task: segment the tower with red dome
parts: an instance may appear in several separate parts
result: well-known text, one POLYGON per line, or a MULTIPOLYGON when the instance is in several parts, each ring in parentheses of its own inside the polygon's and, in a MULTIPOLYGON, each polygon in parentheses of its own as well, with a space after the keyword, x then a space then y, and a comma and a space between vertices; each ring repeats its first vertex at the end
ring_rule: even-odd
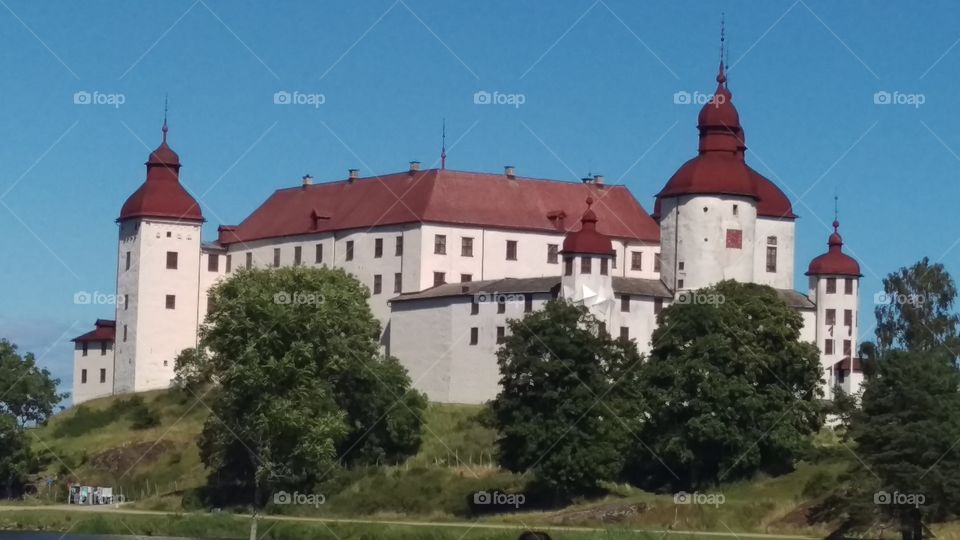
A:
POLYGON ((661 237, 661 277, 672 290, 696 289, 727 279, 764 284, 780 289, 791 289, 793 285, 794 243, 794 215, 789 200, 775 184, 750 167, 745 161, 746 143, 738 112, 733 104, 723 61, 716 76, 717 86, 715 94, 702 108, 698 117, 699 142, 697 155, 681 166, 656 196, 654 216, 659 222, 661 237))
POLYGON ((593 198, 586 198, 587 208, 582 216, 580 228, 567 234, 564 239, 560 253, 563 259, 563 269, 561 279, 561 293, 564 298, 585 305, 597 316, 605 321, 609 319, 614 301, 614 292, 612 282, 614 249, 610 238, 597 230, 597 215, 592 209, 593 198))
POLYGON ((857 351, 859 290, 861 274, 859 264, 842 250, 843 241, 839 231, 839 222, 834 220, 833 231, 828 240, 828 251, 812 260, 806 273, 809 278, 809 296, 816 304, 816 343, 821 353, 821 361, 826 381, 826 398, 833 398, 833 388, 839 387, 848 393, 855 393, 864 379, 857 351))
POLYGON ((174 359, 181 350, 195 346, 197 341, 202 212, 198 204, 179 182, 180 163, 179 156, 167 143, 168 126, 165 119, 162 130, 162 143, 149 155, 146 165, 146 179, 122 206, 118 220, 119 230, 115 355, 113 375, 115 394, 169 387, 174 373, 174 359))

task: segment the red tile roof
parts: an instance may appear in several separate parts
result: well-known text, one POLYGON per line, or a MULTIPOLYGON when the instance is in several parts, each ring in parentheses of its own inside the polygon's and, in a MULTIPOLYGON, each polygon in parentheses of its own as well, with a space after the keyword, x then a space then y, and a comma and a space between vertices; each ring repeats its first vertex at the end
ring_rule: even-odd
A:
POLYGON ((221 243, 248 242, 254 240, 350 229, 365 229, 376 226, 424 222, 536 231, 563 232, 577 227, 584 212, 584 199, 588 196, 595 198, 594 210, 600 220, 599 231, 613 238, 659 243, 659 227, 624 186, 591 184, 513 177, 502 175, 434 169, 391 174, 386 176, 337 181, 277 190, 235 229, 221 236, 221 243))
POLYGON ((147 171, 146 180, 126 201, 122 207, 118 221, 134 218, 148 217, 192 221, 203 221, 202 213, 198 204, 179 182, 180 161, 178 155, 167 144, 167 127, 165 122, 163 129, 163 137, 161 145, 150 154, 146 163, 147 171))
POLYGON ((833 223, 834 231, 830 236, 828 240, 828 252, 817 257, 812 260, 806 273, 807 276, 830 275, 860 277, 862 276, 858 262, 850 256, 842 252, 843 241, 838 231, 839 223, 836 219, 833 223))
POLYGON ((102 341, 113 342, 115 339, 115 321, 111 320, 98 319, 95 323, 95 328, 94 330, 77 337, 72 340, 74 342, 87 342, 102 341))

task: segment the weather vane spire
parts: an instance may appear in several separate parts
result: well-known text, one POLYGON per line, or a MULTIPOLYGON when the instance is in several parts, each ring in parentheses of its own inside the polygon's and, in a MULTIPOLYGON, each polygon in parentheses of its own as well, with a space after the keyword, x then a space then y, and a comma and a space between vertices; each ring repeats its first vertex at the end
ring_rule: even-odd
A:
POLYGON ((167 121, 168 105, 168 97, 165 92, 164 113, 164 119, 162 128, 162 132, 163 142, 166 142, 167 135, 168 129, 167 121))
POLYGON ((445 143, 445 119, 444 117, 442 127, 442 136, 441 159, 441 169, 445 169, 446 152, 445 143))
POLYGON ((725 13, 721 12, 721 21, 720 44, 720 59, 721 63, 725 63, 726 59, 725 56, 725 13))

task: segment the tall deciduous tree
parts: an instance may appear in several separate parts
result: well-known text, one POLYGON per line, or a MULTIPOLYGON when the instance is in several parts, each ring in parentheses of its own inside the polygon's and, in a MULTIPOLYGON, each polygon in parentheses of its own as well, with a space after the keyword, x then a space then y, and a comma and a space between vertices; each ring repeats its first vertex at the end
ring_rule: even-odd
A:
POLYGON ((210 372, 217 385, 213 393, 213 414, 205 426, 201 443, 202 457, 211 468, 213 480, 243 484, 256 492, 253 498, 258 505, 270 490, 311 487, 339 462, 381 458, 396 459, 415 452, 419 445, 424 396, 410 389, 410 379, 395 360, 383 357, 378 348, 379 324, 369 309, 366 288, 341 269, 289 268, 241 271, 212 289, 213 306, 202 331, 201 345, 210 352, 210 372))
POLYGON ((69 395, 57 391, 60 380, 53 377, 49 370, 38 366, 33 353, 19 354, 16 346, 4 339, 0 339, 0 413, 7 413, 13 416, 21 427, 32 424, 43 424, 53 412, 54 407, 69 395))
POLYGON ((960 318, 953 310, 957 294, 955 282, 941 263, 931 263, 926 257, 910 267, 904 267, 888 275, 883 281, 884 293, 880 297, 875 312, 877 319, 877 347, 881 356, 893 349, 928 351, 943 347, 950 351, 960 350, 957 331, 960 318))
POLYGON ((629 426, 635 419, 640 403, 636 399, 634 373, 641 359, 634 343, 610 338, 586 308, 555 299, 541 310, 509 323, 510 334, 497 354, 502 388, 492 405, 500 437, 498 441, 501 464, 512 471, 533 471, 538 482, 559 500, 597 492, 602 481, 617 480, 621 473, 625 453, 630 440, 629 426))
POLYGON ((801 315, 782 301, 774 290, 765 286, 727 281, 689 294, 662 311, 652 339, 652 351, 640 374, 649 415, 640 434, 647 446, 635 446, 632 469, 638 483, 654 489, 694 489, 748 476, 759 470, 782 471, 790 468, 823 421, 818 399, 821 394, 821 372, 817 347, 800 339, 801 315))

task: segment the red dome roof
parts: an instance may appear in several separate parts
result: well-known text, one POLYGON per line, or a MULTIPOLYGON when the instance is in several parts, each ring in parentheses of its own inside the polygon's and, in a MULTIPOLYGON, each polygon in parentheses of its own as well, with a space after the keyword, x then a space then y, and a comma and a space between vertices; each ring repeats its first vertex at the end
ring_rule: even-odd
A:
POLYGON ((183 188, 179 181, 180 158, 168 145, 166 140, 167 126, 164 122, 162 144, 150 154, 147 163, 147 179, 127 200, 122 207, 118 221, 134 218, 146 217, 193 221, 204 221, 198 202, 183 188))
POLYGON ((862 276, 859 265, 856 260, 842 252, 842 238, 838 233, 839 221, 833 221, 834 232, 830 236, 828 242, 828 252, 813 259, 810 264, 806 275, 810 276, 827 275, 833 275, 859 277, 862 276))
POLYGON ((782 190, 771 181, 760 174, 748 166, 748 169, 754 182, 756 193, 759 199, 757 205, 757 213, 758 217, 768 217, 794 219, 797 217, 792 210, 792 204, 782 190))
POLYGON ((610 238, 596 230, 597 216, 591 208, 594 199, 588 197, 586 201, 589 209, 582 216, 580 230, 568 233, 563 241, 562 253, 581 254, 615 255, 610 238))
POLYGON ((657 196, 658 198, 697 194, 713 194, 734 195, 757 198, 755 187, 748 168, 733 152, 709 152, 701 154, 685 163, 670 179, 657 196))

